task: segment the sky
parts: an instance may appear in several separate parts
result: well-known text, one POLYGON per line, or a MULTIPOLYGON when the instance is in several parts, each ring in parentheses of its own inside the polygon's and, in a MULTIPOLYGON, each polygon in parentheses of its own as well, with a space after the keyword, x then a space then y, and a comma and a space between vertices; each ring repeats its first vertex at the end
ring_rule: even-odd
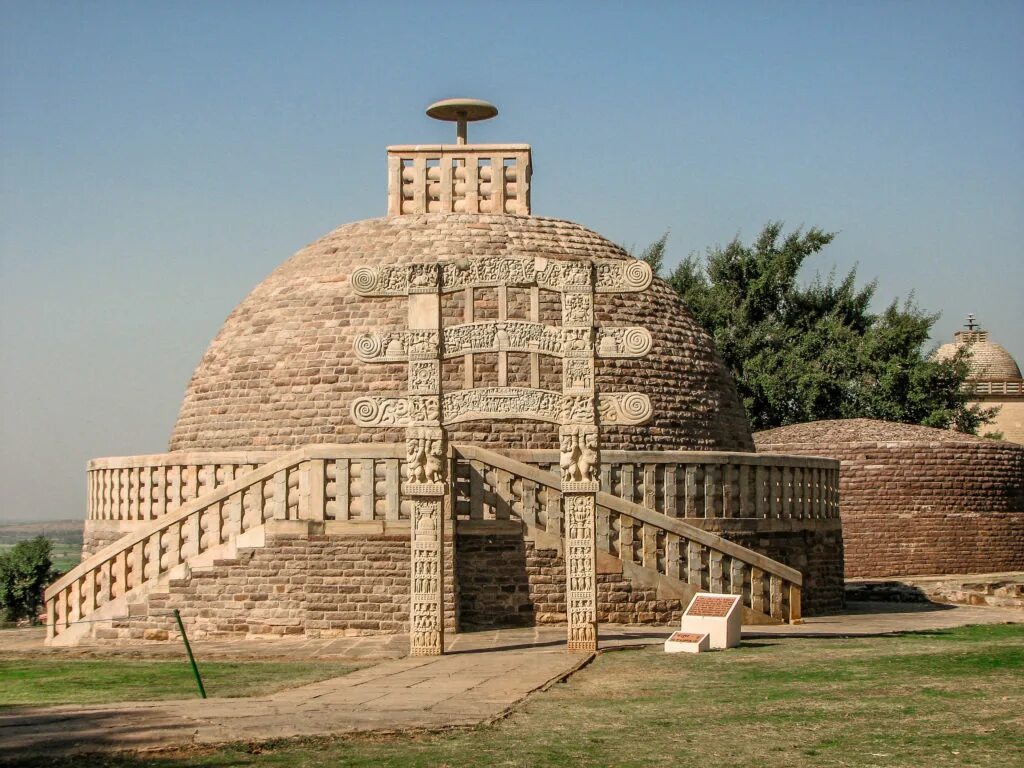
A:
POLYGON ((278 262, 343 223, 385 214, 385 145, 452 141, 453 127, 424 117, 425 106, 442 97, 469 96, 497 103, 499 118, 470 126, 470 141, 533 144, 533 213, 577 221, 626 246, 641 248, 669 230, 668 265, 738 236, 750 240, 770 219, 839 233, 806 273, 857 270, 862 280, 878 279, 877 308, 912 293, 921 307, 941 314, 934 342, 948 341, 970 311, 1022 363, 1024 351, 1024 2, 581 2, 457 3, 255 2, 8 2, 0 4, 0 397, 0 520, 79 518, 84 516, 85 462, 91 457, 164 452, 188 378, 228 313, 278 262))

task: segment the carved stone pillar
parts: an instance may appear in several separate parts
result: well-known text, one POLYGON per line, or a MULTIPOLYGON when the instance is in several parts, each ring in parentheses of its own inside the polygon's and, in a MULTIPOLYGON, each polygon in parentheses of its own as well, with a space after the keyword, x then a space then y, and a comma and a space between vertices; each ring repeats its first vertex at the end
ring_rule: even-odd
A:
POLYGON ((409 322, 408 369, 409 424, 406 434, 407 458, 403 495, 411 500, 410 656, 441 655, 444 649, 443 544, 448 491, 446 438, 441 419, 441 404, 440 286, 438 264, 410 266, 408 318, 409 322))
POLYGON ((567 268, 567 284, 562 295, 563 359, 563 388, 565 403, 560 430, 560 465, 565 545, 567 637, 569 651, 592 651, 597 649, 596 534, 596 493, 599 489, 599 450, 595 382, 595 348, 593 306, 594 282, 592 265, 588 262, 579 262, 567 268))

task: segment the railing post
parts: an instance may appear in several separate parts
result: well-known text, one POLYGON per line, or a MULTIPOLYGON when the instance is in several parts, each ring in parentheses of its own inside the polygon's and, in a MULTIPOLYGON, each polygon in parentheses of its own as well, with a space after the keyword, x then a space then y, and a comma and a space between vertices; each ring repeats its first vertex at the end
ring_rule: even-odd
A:
POLYGON ((794 584, 790 584, 789 589, 789 624, 798 624, 802 623, 801 602, 801 588, 794 584))
POLYGON ((45 604, 46 610, 46 636, 48 640, 52 640, 56 634, 56 597, 46 600, 45 604))

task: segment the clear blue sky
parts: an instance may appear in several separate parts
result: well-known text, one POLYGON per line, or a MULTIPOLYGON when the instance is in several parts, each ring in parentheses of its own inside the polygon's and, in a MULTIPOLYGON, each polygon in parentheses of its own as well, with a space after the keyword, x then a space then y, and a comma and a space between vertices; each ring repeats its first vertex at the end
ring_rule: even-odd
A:
POLYGON ((452 127, 425 119, 422 109, 434 99, 464 94, 494 101, 501 117, 471 130, 472 140, 532 142, 535 162, 534 212, 578 221, 621 243, 644 245, 671 228, 670 260, 741 235, 750 239, 770 218, 840 232, 814 269, 859 267, 863 279, 879 277, 879 304, 914 291, 922 307, 943 313, 935 341, 946 340, 970 310, 1024 363, 1024 2, 505 3, 203 2, 51 3, 25 0, 0 4, 0 487, 5 488, 0 519, 81 517, 84 511, 84 461, 92 456, 163 452, 188 377, 226 315, 277 263, 337 225, 385 213, 385 144, 448 141, 452 127))

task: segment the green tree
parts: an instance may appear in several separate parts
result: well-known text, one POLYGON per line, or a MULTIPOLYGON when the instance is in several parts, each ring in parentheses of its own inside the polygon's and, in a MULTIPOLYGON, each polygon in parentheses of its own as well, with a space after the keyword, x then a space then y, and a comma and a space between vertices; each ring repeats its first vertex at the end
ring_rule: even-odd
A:
POLYGON ((18 543, 9 550, 0 554, 0 610, 5 621, 16 621, 23 618, 35 618, 41 608, 43 590, 53 577, 51 556, 51 542, 44 537, 39 536, 32 539, 18 543))
MULTIPOLYGON (((667 279, 714 340, 719 352, 734 375, 752 427, 757 430, 813 420, 864 417, 976 432, 995 412, 967 405, 968 394, 962 386, 968 372, 968 354, 965 350, 946 362, 931 360, 926 347, 931 329, 938 317, 919 308, 912 298, 894 302, 878 315, 869 309, 878 284, 874 281, 858 288, 855 269, 837 281, 835 273, 802 286, 797 277, 803 264, 833 240, 836 235, 814 228, 784 234, 782 222, 770 222, 750 246, 735 239, 724 248, 709 249, 702 258, 691 254, 667 279)), ((646 250, 663 259, 665 235, 646 250)))

